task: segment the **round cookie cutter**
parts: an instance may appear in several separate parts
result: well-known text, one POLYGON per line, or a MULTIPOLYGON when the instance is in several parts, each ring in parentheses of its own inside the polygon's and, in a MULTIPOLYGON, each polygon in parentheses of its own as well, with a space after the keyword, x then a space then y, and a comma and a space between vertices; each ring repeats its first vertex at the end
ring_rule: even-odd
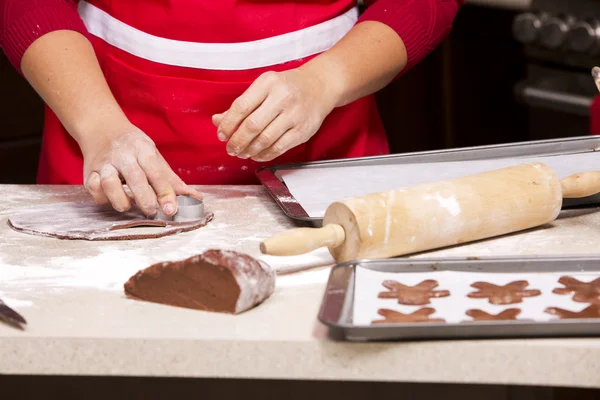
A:
POLYGON ((204 215, 204 202, 188 195, 177 195, 178 211, 172 216, 167 216, 159 209, 154 219, 178 222, 191 221, 201 219, 204 215))

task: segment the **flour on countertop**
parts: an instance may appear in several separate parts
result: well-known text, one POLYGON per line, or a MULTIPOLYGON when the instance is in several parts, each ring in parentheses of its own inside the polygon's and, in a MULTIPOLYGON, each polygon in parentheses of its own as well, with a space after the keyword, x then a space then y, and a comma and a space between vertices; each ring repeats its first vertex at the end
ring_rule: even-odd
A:
POLYGON ((12 298, 5 296, 0 292, 0 300, 1 300, 9 307, 13 309, 17 309, 22 308, 31 307, 34 305, 32 301, 24 300, 20 300, 12 298))
MULTIPOLYGON (((214 221, 199 230, 157 239, 111 242, 96 242, 61 240, 24 234, 12 230, 6 225, 7 216, 24 205, 50 203, 60 201, 83 201, 88 198, 81 188, 58 187, 53 195, 48 195, 49 189, 24 187, 18 194, 0 186, 0 194, 5 194, 4 208, 0 207, 0 233, 4 239, 0 242, 0 290, 4 297, 22 306, 26 304, 36 304, 45 298, 72 291, 91 290, 110 291, 116 294, 123 291, 123 284, 138 271, 158 262, 181 260, 201 253, 209 249, 233 250, 250 255, 266 263, 276 271, 281 273, 334 264, 326 248, 303 256, 286 257, 275 257, 263 256, 259 250, 259 242, 280 231, 293 227, 278 207, 260 187, 202 188, 207 209, 215 214, 214 221)), ((277 281, 283 286, 293 286, 296 282, 303 285, 313 281, 317 275, 324 283, 328 277, 322 273, 313 275, 304 273, 286 275, 277 281)))
MULTIPOLYGON (((53 189, 24 187, 16 194, 5 186, 0 187, 0 230, 0 298, 28 303, 33 301, 35 306, 49 296, 55 296, 68 291, 95 290, 110 291, 118 295, 127 279, 138 271, 155 263, 184 259, 212 248, 242 252, 264 261, 278 272, 277 288, 326 282, 333 260, 326 247, 301 256, 277 257, 261 255, 258 244, 264 238, 294 226, 261 187, 241 187, 228 188, 208 187, 202 188, 207 208, 216 214, 212 223, 199 230, 163 238, 136 241, 102 242, 71 241, 27 235, 13 231, 6 225, 7 214, 25 206, 66 200, 83 200, 87 198, 81 188, 57 187, 53 189), (309 267, 309 271, 295 272, 309 267), (255 197, 245 200, 246 195, 255 197)), ((551 225, 515 235, 510 235, 491 241, 484 241, 411 256, 416 258, 433 257, 450 257, 587 254, 598 254, 597 244, 600 240, 600 214, 597 209, 563 211, 560 218, 551 225)))

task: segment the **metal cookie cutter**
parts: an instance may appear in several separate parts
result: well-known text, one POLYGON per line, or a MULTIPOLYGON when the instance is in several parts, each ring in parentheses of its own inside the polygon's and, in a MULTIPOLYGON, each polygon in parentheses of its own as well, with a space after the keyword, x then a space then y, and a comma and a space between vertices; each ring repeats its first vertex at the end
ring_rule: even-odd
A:
POLYGON ((178 211, 172 216, 166 216, 160 209, 154 218, 158 220, 180 222, 191 221, 201 219, 204 215, 204 205, 203 201, 187 195, 177 195, 178 211))

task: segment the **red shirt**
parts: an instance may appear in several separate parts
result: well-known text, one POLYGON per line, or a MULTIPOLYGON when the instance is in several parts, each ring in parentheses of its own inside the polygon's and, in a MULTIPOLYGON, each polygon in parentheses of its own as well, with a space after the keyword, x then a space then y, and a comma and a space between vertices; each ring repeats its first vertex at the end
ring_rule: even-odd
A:
MULTIPOLYGON (((385 23, 396 31, 402 39, 407 49, 409 63, 405 71, 416 64, 439 44, 451 30, 453 20, 465 0, 366 0, 365 4, 370 5, 358 21, 372 20, 385 23)), ((16 68, 20 70, 20 61, 24 52, 35 39, 53 30, 73 30, 84 33, 86 29, 76 10, 77 0, 0 0, 0 46, 16 68)), ((276 12, 278 7, 282 9, 296 7, 296 3, 264 1, 262 7, 268 6, 274 10, 271 14, 277 18, 276 12)), ((135 7, 134 12, 142 12, 148 8, 152 8, 152 2, 145 1, 140 5, 132 1, 127 1, 135 7)), ((332 2, 321 1, 315 3, 334 3, 327 6, 331 11, 347 5, 348 1, 332 2)), ((211 2, 198 2, 201 3, 219 3, 228 1, 222 0, 211 2)), ((218 37, 215 41, 223 41, 227 38, 218 37)), ((265 31, 265 35, 274 33, 265 31)), ((220 22, 221 17, 214 22, 220 22)), ((258 15, 254 18, 262 18, 258 15)))
MULTIPOLYGON (((175 172, 189 184, 231 184, 252 183, 257 163, 228 156, 210 121, 211 114, 224 111, 263 71, 293 69, 330 46, 356 22, 355 0, 306 0, 302 2, 263 0, 182 0, 175 2, 163 0, 144 1, 94 0, 78 2, 73 0, 0 0, 0 45, 18 70, 24 52, 35 39, 53 30, 75 30, 88 36, 93 44, 110 87, 129 119, 152 138, 175 172)), ((385 135, 372 95, 335 110, 324 122, 319 132, 305 144, 293 149, 273 162, 279 163, 379 155, 389 152, 385 135)), ((372 20, 387 24, 397 32, 406 46, 408 57, 407 71, 437 46, 450 31, 454 17, 465 0, 380 0, 365 2, 370 5, 357 22, 372 20)), ((38 183, 80 184, 82 180, 82 159, 78 147, 48 108, 38 183)))

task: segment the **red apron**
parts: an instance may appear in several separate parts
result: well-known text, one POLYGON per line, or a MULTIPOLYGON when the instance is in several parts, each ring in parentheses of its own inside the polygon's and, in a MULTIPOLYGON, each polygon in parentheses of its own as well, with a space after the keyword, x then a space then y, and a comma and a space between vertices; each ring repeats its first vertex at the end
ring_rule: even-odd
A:
MULTIPOLYGON (((256 184, 255 170, 264 164, 229 156, 223 143, 217 139, 216 129, 211 120, 212 115, 227 110, 259 75, 269 70, 280 71, 296 68, 331 45, 333 35, 339 35, 349 28, 348 18, 354 10, 355 0, 306 0, 301 2, 266 0, 154 0, 148 1, 97 0, 80 4, 80 13, 90 33, 95 50, 111 90, 130 121, 151 137, 173 170, 188 184, 256 184)), ((386 136, 372 95, 336 109, 327 117, 319 131, 306 143, 291 150, 270 163, 286 163, 389 154, 386 136)), ((41 184, 81 184, 83 180, 83 160, 77 144, 64 129, 55 115, 48 109, 37 181, 41 184)))
POLYGON ((590 108, 590 131, 591 135, 600 135, 600 95, 594 96, 594 98, 590 108))

